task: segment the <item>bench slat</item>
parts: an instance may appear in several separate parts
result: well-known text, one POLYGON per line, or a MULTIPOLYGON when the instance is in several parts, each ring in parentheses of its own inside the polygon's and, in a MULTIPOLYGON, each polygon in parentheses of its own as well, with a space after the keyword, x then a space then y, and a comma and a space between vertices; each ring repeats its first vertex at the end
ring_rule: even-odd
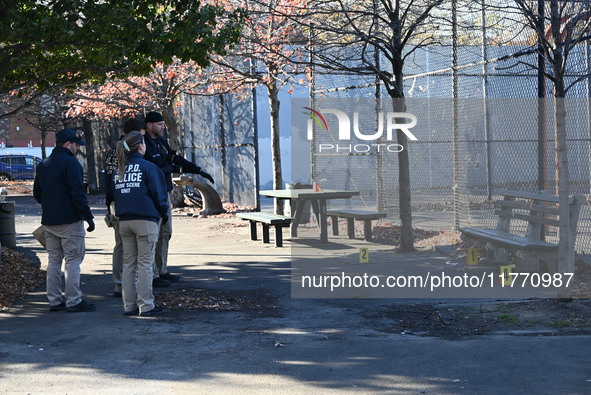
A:
POLYGON ((558 196, 553 195, 546 192, 532 193, 525 192, 519 191, 513 191, 505 190, 498 193, 501 196, 505 196, 521 198, 526 199, 537 200, 549 202, 559 203, 559 199, 558 196))
POLYGON ((499 210, 495 210, 495 214, 504 217, 511 217, 517 219, 524 220, 532 223, 536 223, 555 226, 559 226, 559 221, 556 219, 540 217, 525 214, 513 213, 509 215, 504 211, 499 210))
POLYGON ((527 249, 533 248, 534 249, 547 249, 549 250, 557 248, 557 245, 542 241, 530 239, 528 238, 511 234, 493 229, 480 228, 460 228, 461 232, 476 238, 486 241, 490 241, 507 246, 510 246, 527 249))
POLYGON ((555 215, 559 215, 559 209, 555 207, 548 207, 540 205, 531 204, 526 202, 520 202, 509 200, 500 200, 495 202, 498 206, 511 208, 532 211, 539 212, 547 214, 555 215))
MULTIPOLYGON (((559 203, 559 197, 551 194, 545 191, 540 192, 536 193, 532 193, 517 191, 512 191, 507 190, 501 191, 497 195, 504 196, 514 197, 526 199, 543 201, 548 202, 559 203)), ((577 196, 581 195, 574 195, 569 198, 569 204, 572 204, 577 196)))
POLYGON ((353 218, 361 220, 374 219, 384 218, 387 217, 387 213, 375 212, 371 211, 359 210, 328 210, 327 213, 328 216, 337 216, 345 218, 353 218))
POLYGON ((271 225, 280 224, 288 224, 292 222, 292 218, 288 216, 279 215, 271 213, 257 212, 249 212, 247 213, 237 213, 236 217, 246 220, 250 220, 259 222, 271 225))

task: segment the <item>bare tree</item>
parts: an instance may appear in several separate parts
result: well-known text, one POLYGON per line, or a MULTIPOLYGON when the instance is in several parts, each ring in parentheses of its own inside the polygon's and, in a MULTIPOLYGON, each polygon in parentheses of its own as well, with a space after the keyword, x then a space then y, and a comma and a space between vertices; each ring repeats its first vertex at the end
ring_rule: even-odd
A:
POLYGON ((51 93, 46 93, 37 97, 23 112, 22 114, 25 121, 40 132, 42 158, 46 159, 46 139, 48 134, 62 129, 68 120, 66 104, 67 98, 61 91, 55 91, 51 93))
POLYGON ((578 46, 591 39, 591 9, 589 1, 555 0, 513 0, 515 6, 513 10, 518 12, 520 18, 516 20, 529 28, 535 35, 537 43, 532 45, 546 62, 534 64, 523 61, 518 62, 538 71, 553 83, 554 91, 553 102, 555 139, 554 144, 556 167, 556 177, 558 189, 560 218, 559 229, 560 234, 558 252, 558 271, 563 272, 574 272, 574 234, 569 233, 569 199, 570 183, 568 169, 567 140, 566 122, 567 118, 567 108, 565 104, 565 99, 569 90, 578 83, 591 76, 587 73, 578 73, 579 77, 567 81, 566 76, 578 66, 569 60, 578 46))
MULTIPOLYGON (((207 71, 213 91, 224 92, 231 90, 235 92, 254 86, 263 86, 267 90, 269 102, 271 127, 271 142, 274 189, 281 189, 283 185, 280 140, 281 135, 279 118, 280 108, 279 92, 284 87, 294 83, 295 76, 304 72, 305 66, 301 63, 303 50, 301 44, 307 41, 296 22, 302 20, 305 9, 301 8, 301 2, 296 0, 274 0, 268 1, 253 0, 245 2, 246 18, 244 22, 243 31, 239 44, 228 50, 226 55, 214 57, 212 62, 216 65, 207 71)), ((275 213, 283 214, 283 202, 276 200, 275 213)))
MULTIPOLYGON (((314 25, 306 25, 311 31, 314 53, 313 65, 334 72, 375 76, 393 100, 394 112, 405 112, 406 106, 403 80, 405 63, 417 49, 433 43, 440 34, 441 25, 447 23, 443 18, 446 13, 442 8, 444 0, 423 0, 411 1, 389 0, 372 0, 359 2, 344 0, 317 0, 312 5, 314 25)), ((400 246, 401 251, 414 251, 413 240, 409 160, 407 137, 401 130, 397 130, 397 143, 406 148, 398 153, 399 208, 402 232, 400 246)))

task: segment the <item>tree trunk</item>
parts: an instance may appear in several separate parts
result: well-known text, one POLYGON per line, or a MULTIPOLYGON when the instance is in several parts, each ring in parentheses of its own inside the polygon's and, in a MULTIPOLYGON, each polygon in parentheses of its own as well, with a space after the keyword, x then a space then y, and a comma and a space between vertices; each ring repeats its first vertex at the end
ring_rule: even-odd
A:
POLYGON ((409 252, 414 251, 412 219, 411 197, 410 176, 410 169, 408 149, 408 140, 406 135, 399 130, 397 133, 398 144, 402 145, 404 149, 398 153, 399 169, 399 202, 401 226, 400 250, 403 252, 409 252))
POLYGON ((167 128, 168 141, 172 149, 178 150, 179 146, 178 124, 173 106, 171 105, 164 108, 162 112, 163 117, 167 128))
POLYGON ((96 168, 95 154, 93 133, 92 124, 90 120, 83 120, 83 127, 85 135, 84 137, 86 144, 85 148, 86 160, 86 167, 87 175, 88 189, 90 193, 96 193, 98 190, 96 168))
MULTIPOLYGON (((544 56, 544 43, 542 38, 539 33, 537 38, 538 46, 537 62, 538 96, 538 119, 537 123, 538 133, 538 190, 549 190, 548 179, 548 154, 546 112, 547 101, 545 100, 546 96, 546 60, 544 56)), ((539 32, 545 32, 545 5, 544 1, 538 1, 538 10, 537 27, 539 32)), ((545 227, 541 227, 541 240, 545 240, 545 227)))
POLYGON ((551 32, 555 45, 553 49, 553 66, 555 91, 554 108, 556 173, 559 201, 559 233, 558 256, 558 271, 562 273, 574 272, 574 243, 571 246, 569 230, 569 201, 570 183, 568 171, 568 163, 566 133, 566 109, 564 100, 566 93, 564 78, 566 71, 563 64, 565 47, 561 29, 561 18, 558 0, 551 0, 550 6, 551 12, 551 32))
MULTIPOLYGON (((397 129, 397 143, 405 148, 398 152, 398 172, 399 194, 399 214, 401 225, 400 251, 405 252, 409 252, 414 251, 412 219, 410 173, 410 166, 408 148, 408 139, 405 133, 397 129)), ((394 103, 394 112, 406 112, 406 108, 404 98, 397 98, 394 103)), ((402 123, 407 120, 397 120, 398 123, 402 123)))
MULTIPOLYGON (((165 107, 162 112, 163 117, 167 128, 167 136, 169 144, 173 150, 178 150, 179 146, 178 124, 174 110, 173 106, 171 105, 165 107)), ((171 195, 171 203, 174 208, 185 207, 183 187, 175 184, 171 195)))
POLYGON ((555 125, 556 135, 555 140, 556 172, 559 201, 559 233, 558 256, 558 270, 562 273, 570 273, 574 272, 574 246, 571 246, 570 240, 569 223, 569 197, 570 183, 568 171, 567 143, 566 138, 566 127, 565 123, 566 115, 566 109, 563 97, 555 97, 555 125))
MULTIPOLYGON (((280 104, 278 96, 279 90, 275 84, 276 83, 267 84, 270 105, 271 125, 271 145, 272 153, 273 175, 273 189, 277 190, 282 188, 283 184, 282 173, 281 158, 280 135, 280 129, 279 116, 280 104)), ((283 200, 275 199, 275 213, 283 215, 284 211, 283 200)))
MULTIPOLYGON (((398 152, 398 172, 399 194, 399 215, 401 223, 401 236, 399 249, 403 252, 410 252, 414 251, 412 220, 411 195, 410 174, 410 168, 407 137, 401 130, 397 130, 397 141, 404 149, 398 152)), ((390 92, 395 94, 394 101, 394 108, 395 112, 406 112, 406 108, 404 94, 403 67, 404 63, 401 57, 403 47, 401 41, 401 33, 399 30, 396 34, 399 50, 395 51, 399 58, 394 59, 392 70, 394 74, 395 89, 390 92)))
POLYGON ((47 156, 46 151, 46 143, 47 131, 41 131, 41 151, 42 159, 46 159, 47 156))

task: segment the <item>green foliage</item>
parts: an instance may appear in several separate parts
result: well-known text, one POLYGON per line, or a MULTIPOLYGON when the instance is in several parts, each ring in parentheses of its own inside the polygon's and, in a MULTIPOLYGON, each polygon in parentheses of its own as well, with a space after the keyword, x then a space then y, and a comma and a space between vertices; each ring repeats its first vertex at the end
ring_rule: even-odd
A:
POLYGON ((226 47, 238 40, 243 16, 241 10, 227 11, 217 6, 204 4, 198 1, 166 0, 108 0, 98 1, 50 0, 46 1, 24 0, 0 0, 0 30, 2 34, 0 41, 0 94, 18 91, 20 95, 45 91, 53 87, 73 86, 85 81, 102 82, 107 76, 120 77, 132 75, 144 75, 150 72, 156 62, 170 63, 174 56, 183 61, 194 60, 199 66, 207 66, 212 53, 224 53, 226 47))
POLYGON ((573 324, 568 320, 552 320, 550 324, 551 326, 560 328, 563 327, 569 327, 573 324))
POLYGON ((513 324, 515 325, 519 324, 519 322, 517 318, 514 314, 502 314, 497 318, 501 321, 509 324, 513 324))

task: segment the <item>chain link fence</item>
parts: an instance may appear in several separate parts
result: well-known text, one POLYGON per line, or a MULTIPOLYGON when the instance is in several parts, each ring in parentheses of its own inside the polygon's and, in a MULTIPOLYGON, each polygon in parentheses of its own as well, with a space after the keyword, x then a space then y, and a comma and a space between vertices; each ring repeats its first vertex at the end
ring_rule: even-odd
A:
POLYGON ((225 95, 212 97, 194 96, 185 95, 183 99, 179 118, 184 121, 179 127, 179 135, 181 143, 179 147, 180 153, 212 175, 215 181, 214 187, 223 200, 243 205, 255 206, 258 193, 256 189, 258 185, 256 168, 258 164, 256 138, 252 112, 253 104, 251 99, 243 100, 231 95, 225 95))
MULTIPOLYGON (((485 60, 498 58, 523 50, 524 46, 514 45, 492 46, 460 46, 456 47, 439 45, 416 49, 405 70, 405 90, 407 111, 417 116, 419 122, 413 130, 419 140, 409 142, 407 148, 410 158, 413 226, 426 229, 456 229, 462 226, 495 227, 497 219, 492 202, 500 191, 506 189, 533 191, 541 189, 555 192, 554 123, 552 99, 538 100, 538 73, 525 68, 515 60, 506 60, 482 65, 485 60), (458 66, 465 65, 458 72, 456 101, 458 118, 454 121, 454 105, 452 86, 452 50, 457 51, 458 66)), ((352 153, 343 151, 327 154, 315 151, 312 156, 313 179, 326 188, 350 188, 361 192, 360 197, 343 204, 355 207, 385 210, 394 223, 399 216, 398 191, 398 156, 385 152, 352 153)), ((571 88, 566 99, 569 170, 572 194, 583 194, 589 198, 591 157, 589 81, 583 78, 571 88)), ((361 98, 370 102, 375 95, 375 83, 371 78, 354 75, 336 75, 316 73, 316 105, 333 99, 347 102, 361 98), (337 89, 344 86, 358 88, 337 89)), ((579 221, 576 251, 584 261, 591 264, 591 209, 588 204, 583 207, 579 221)), ((567 83, 590 73, 589 66, 591 59, 588 45, 579 45, 572 53, 570 59, 576 66, 568 77, 567 83)), ((534 64, 537 55, 533 54, 519 60, 534 64)), ((321 135, 327 144, 336 136, 321 135)), ((556 241, 557 234, 547 235, 548 241, 556 241)), ((551 97, 550 87, 546 86, 546 97, 551 97)), ((375 129, 376 121, 371 119, 369 123, 375 129)))

